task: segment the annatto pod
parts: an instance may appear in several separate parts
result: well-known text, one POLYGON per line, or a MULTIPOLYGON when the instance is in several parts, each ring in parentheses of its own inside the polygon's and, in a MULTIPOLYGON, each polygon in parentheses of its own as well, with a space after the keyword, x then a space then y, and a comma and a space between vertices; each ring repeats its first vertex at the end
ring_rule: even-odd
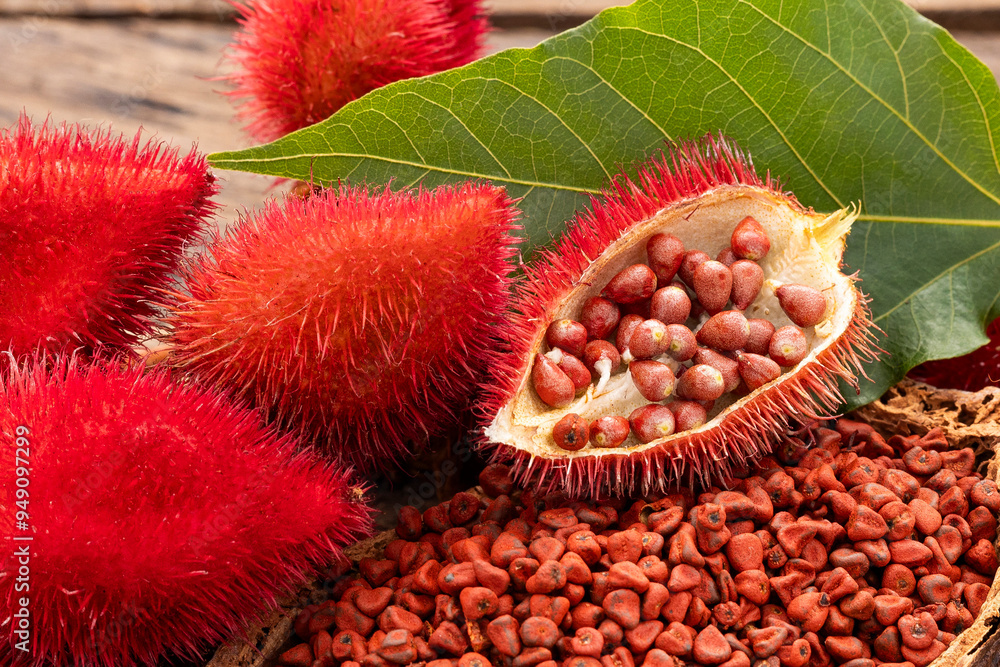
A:
POLYGON ((372 524, 363 486, 355 486, 348 471, 299 450, 295 440, 263 424, 262 416, 218 391, 175 380, 162 369, 145 372, 138 366, 123 367, 116 359, 87 366, 74 357, 40 357, 0 373, 0 444, 10 464, 0 469, 0 599, 0 664, 30 667, 63 666, 123 667, 203 660, 204 649, 245 630, 247 621, 271 609, 311 576, 316 568, 343 558, 339 549, 370 533, 372 524), (30 596, 29 634, 16 617, 30 596))
MULTIPOLYGON (((846 209, 824 216, 802 206, 769 177, 759 178, 748 158, 728 140, 709 138, 677 145, 640 167, 634 180, 622 175, 592 205, 592 210, 579 214, 564 237, 527 267, 504 338, 508 346, 493 353, 492 376, 479 407, 484 418, 483 443, 498 461, 509 461, 520 482, 562 489, 575 496, 663 491, 680 482, 706 481, 765 453, 793 419, 831 413, 842 401, 838 379, 857 386, 857 374, 877 353, 867 301, 855 286, 856 278, 839 272, 846 237, 856 214, 846 209), (574 352, 559 347, 567 320, 591 325, 583 356, 592 374, 592 384, 550 405, 543 401, 532 377, 539 354, 559 363, 574 352), (601 447, 597 440, 571 452, 555 445, 552 427, 571 412, 588 423, 610 415, 631 419, 631 433, 619 447, 601 447), (694 306, 686 323, 665 325, 651 318, 648 273, 638 266, 653 269, 658 290, 682 288, 694 306), (642 358, 667 365, 677 380, 669 397, 652 403, 637 387, 629 366, 642 358), (793 367, 783 367, 768 355, 768 340, 781 327, 797 327, 805 337, 809 350, 793 367), (663 411, 641 410, 649 404, 670 406, 675 414, 698 403, 707 410, 707 420, 673 419, 663 411), (764 273, 729 269, 737 261, 757 263, 764 273), (619 337, 615 309, 627 329, 619 337), (738 298, 725 299, 726 289, 738 298)), ((540 393, 563 383, 556 373, 548 373, 540 393)), ((781 354, 784 364, 799 355, 781 354)))
POLYGON ((486 184, 468 183, 415 192, 340 188, 328 190, 303 201, 291 198, 247 217, 210 247, 208 253, 186 271, 186 294, 176 293, 166 322, 173 327, 171 363, 205 383, 224 388, 252 402, 282 426, 298 431, 305 441, 367 473, 404 460, 413 442, 419 445, 457 421, 485 372, 485 355, 509 306, 516 211, 503 190, 486 184))

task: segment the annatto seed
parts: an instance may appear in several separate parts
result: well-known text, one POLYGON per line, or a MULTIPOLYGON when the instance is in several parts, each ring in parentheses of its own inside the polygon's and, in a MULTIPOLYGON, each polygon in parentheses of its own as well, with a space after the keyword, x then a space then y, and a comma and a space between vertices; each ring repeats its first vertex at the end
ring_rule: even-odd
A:
POLYGON ((675 430, 675 423, 672 411, 666 405, 648 404, 633 411, 629 417, 630 427, 640 442, 647 443, 672 435, 675 430))
MULTIPOLYGON (((331 589, 332 600, 305 609, 293 625, 302 643, 279 657, 279 667, 308 667, 333 661, 351 667, 383 667, 417 661, 431 667, 503 665, 514 667, 620 667, 691 664, 728 667, 927 667, 975 618, 984 606, 996 568, 996 518, 989 508, 997 492, 971 471, 965 454, 952 456, 942 435, 882 437, 859 423, 805 425, 755 468, 740 468, 724 486, 634 501, 581 502, 533 489, 515 490, 507 468, 492 465, 479 477, 488 501, 468 492, 431 508, 402 508, 394 540, 385 549, 385 559, 363 559, 360 579, 346 577, 331 589), (936 453, 944 466, 932 474, 936 453)), ((676 425, 681 423, 679 405, 706 407, 690 399, 670 401, 676 425)))
POLYGON ((714 368, 705 364, 697 364, 687 369, 679 378, 675 386, 675 393, 682 398, 698 401, 710 401, 720 398, 724 392, 725 386, 722 374, 714 368))
POLYGON ((590 424, 577 413, 568 413, 557 422, 553 428, 553 439, 559 448, 569 451, 577 451, 584 448, 588 444, 590 437, 590 424))

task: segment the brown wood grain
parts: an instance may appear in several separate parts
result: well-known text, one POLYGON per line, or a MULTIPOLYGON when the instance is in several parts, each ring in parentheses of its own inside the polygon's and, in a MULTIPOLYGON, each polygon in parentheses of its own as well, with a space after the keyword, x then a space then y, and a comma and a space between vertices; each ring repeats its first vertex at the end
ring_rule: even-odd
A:
MULTIPOLYGON (((204 153, 253 146, 236 121, 230 101, 220 92, 228 88, 223 81, 213 80, 228 69, 222 57, 235 26, 184 20, 166 21, 145 18, 121 20, 85 20, 28 16, 0 18, 0 43, 4 56, 0 74, 0 127, 13 125, 23 108, 34 118, 107 126, 131 136, 141 127, 147 136, 163 139, 185 151, 196 145, 204 153)), ((287 186, 276 189, 272 178, 234 172, 217 172, 224 182, 218 219, 223 228, 241 209, 258 207, 263 200, 287 186)), ((546 30, 496 31, 490 39, 490 50, 533 45, 552 34, 546 30)))
MULTIPOLYGON (((233 108, 222 92, 227 84, 214 79, 228 71, 223 55, 235 26, 190 20, 165 21, 148 18, 109 20, 86 20, 40 16, 0 17, 0 43, 5 60, 0 68, 0 127, 13 124, 23 108, 34 118, 108 126, 130 135, 141 128, 150 136, 155 136, 187 151, 194 143, 204 152, 241 148, 253 145, 233 118, 233 108)), ((223 182, 218 219, 223 228, 243 208, 254 208, 276 192, 273 179, 235 172, 219 172, 223 182)), ((955 36, 995 72, 1000 72, 1000 34, 961 32, 955 36)), ((489 41, 491 51, 517 46, 531 46, 553 34, 550 29, 495 30, 489 41)))
MULTIPOLYGON (((169 16, 173 15, 215 17, 229 16, 233 12, 231 5, 223 0, 0 0, 0 14, 44 14, 52 16, 119 16, 124 15, 169 16)), ((493 14, 560 14, 593 15, 608 7, 629 4, 629 0, 486 0, 486 5, 493 14)), ((906 0, 907 4, 919 11, 948 12, 991 11, 1000 10, 1000 0, 906 0)))

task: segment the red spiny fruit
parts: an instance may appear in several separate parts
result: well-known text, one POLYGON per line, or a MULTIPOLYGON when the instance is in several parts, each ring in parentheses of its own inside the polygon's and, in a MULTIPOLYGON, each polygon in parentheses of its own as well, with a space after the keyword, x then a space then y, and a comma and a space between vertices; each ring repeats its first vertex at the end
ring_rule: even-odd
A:
POLYGON ((138 133, 131 141, 103 130, 89 134, 75 126, 44 124, 36 128, 24 114, 14 128, 0 132, 0 350, 12 350, 16 358, 31 354, 37 347, 51 352, 78 347, 89 353, 100 344, 115 350, 130 345, 149 332, 149 318, 163 301, 160 291, 177 267, 184 246, 198 237, 215 206, 209 198, 218 191, 204 158, 193 151, 184 157, 160 143, 141 144, 138 133))
POLYGON ((527 265, 501 345, 491 355, 491 375, 478 408, 483 416, 483 447, 493 450, 495 461, 509 462, 521 485, 560 490, 575 497, 664 491, 684 483, 710 483, 770 451, 794 419, 815 418, 835 412, 842 402, 838 381, 857 385, 857 376, 877 352, 867 300, 840 267, 845 240, 856 215, 847 209, 823 216, 805 208, 769 178, 758 178, 749 159, 727 140, 709 138, 677 145, 639 167, 636 179, 619 176, 589 210, 576 216, 565 236, 527 265), (615 447, 595 442, 567 451, 553 435, 555 426, 570 413, 579 427, 611 417, 630 419, 632 432, 615 447), (568 329, 581 322, 588 333, 583 359, 593 375, 589 387, 566 382, 561 370, 572 352, 546 340, 553 321, 568 329), (778 327, 799 327, 808 351, 784 370, 750 334, 762 330, 769 339, 778 327), (685 321, 668 324, 655 319, 661 291, 683 294, 693 307, 684 309, 685 321), (729 253, 759 265, 757 276, 730 275, 727 265, 710 259, 729 253), (706 418, 671 420, 665 416, 695 400, 706 418), (677 382, 652 392, 643 376, 652 368, 677 382), (640 416, 665 415, 655 430, 640 416), (656 291, 647 299, 649 268, 656 277, 656 291), (590 363, 595 350, 608 350, 609 358, 590 363), (706 267, 725 281, 704 280, 706 267), (751 344, 763 354, 746 354, 751 344))
POLYGON ((226 77, 236 88, 228 93, 237 103, 239 116, 247 123, 247 131, 258 140, 269 141, 327 118, 347 103, 376 88, 401 79, 423 76, 466 64, 481 55, 488 26, 480 0, 258 0, 245 5, 236 3, 241 28, 230 56, 236 70, 226 77))
POLYGON ((516 210, 502 189, 472 183, 416 193, 351 189, 331 190, 305 200, 289 198, 282 204, 272 203, 219 240, 187 275, 187 295, 179 295, 168 322, 173 328, 173 363, 212 385, 226 387, 254 402, 282 425, 299 429, 308 441, 367 472, 394 464, 405 454, 408 441, 420 442, 453 422, 482 378, 486 358, 509 301, 516 210))
POLYGON ((960 357, 930 361, 916 367, 909 372, 909 377, 940 388, 957 389, 976 392, 986 387, 1000 387, 1000 319, 996 319, 986 328, 986 333, 990 340, 987 344, 968 354, 960 357))
POLYGON ((345 472, 297 451, 295 441, 263 425, 258 414, 214 391, 172 381, 166 372, 127 368, 114 361, 88 366, 63 356, 8 369, 0 395, 0 562, 0 664, 14 664, 124 667, 152 663, 170 653, 197 659, 205 648, 231 636, 305 581, 312 571, 340 554, 339 548, 371 531, 370 509, 362 502, 364 489, 352 486, 345 472), (27 655, 19 653, 16 614, 23 596, 29 596, 30 626, 27 655), (30 593, 15 586, 27 547, 30 593), (18 471, 14 453, 26 460, 26 471, 18 471), (25 509, 25 526, 15 522, 17 509, 25 509))

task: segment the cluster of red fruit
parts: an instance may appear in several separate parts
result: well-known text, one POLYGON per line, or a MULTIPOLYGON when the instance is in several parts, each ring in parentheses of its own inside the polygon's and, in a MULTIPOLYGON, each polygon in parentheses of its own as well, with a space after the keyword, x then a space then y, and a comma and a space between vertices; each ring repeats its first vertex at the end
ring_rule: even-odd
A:
POLYGON ((398 538, 387 545, 383 559, 362 559, 358 576, 347 576, 335 584, 331 600, 305 608, 294 625, 301 642, 280 656, 284 667, 384 667, 419 663, 428 667, 613 667, 698 665, 796 667, 925 667, 978 616, 998 565, 994 547, 1000 498, 996 484, 975 472, 972 449, 952 449, 938 429, 922 436, 892 436, 888 441, 867 425, 843 419, 829 424, 815 423, 787 435, 779 451, 727 481, 729 489, 712 488, 695 497, 689 490, 651 501, 571 502, 558 492, 543 496, 529 490, 516 491, 505 466, 489 466, 479 480, 487 502, 468 492, 421 512, 409 506, 399 512, 398 538))
POLYGON ((759 263, 770 252, 771 242, 762 226, 750 215, 737 224, 727 247, 713 260, 703 251, 687 249, 678 237, 660 232, 645 242, 647 263, 633 264, 619 271, 605 286, 600 295, 585 301, 577 319, 557 319, 546 330, 547 354, 537 353, 531 372, 532 385, 541 401, 553 408, 569 408, 578 398, 582 405, 609 391, 608 379, 626 367, 636 390, 650 403, 624 415, 607 414, 589 423, 574 411, 567 414, 554 426, 553 437, 559 448, 575 451, 588 446, 607 448, 623 446, 631 432, 639 442, 646 443, 703 425, 724 394, 745 395, 781 377, 783 367, 792 368, 806 358, 811 344, 802 329, 821 323, 828 307, 823 292, 802 284, 783 284, 772 287, 780 305, 792 323, 776 329, 769 319, 746 317, 745 312, 765 286, 764 272, 759 263))

